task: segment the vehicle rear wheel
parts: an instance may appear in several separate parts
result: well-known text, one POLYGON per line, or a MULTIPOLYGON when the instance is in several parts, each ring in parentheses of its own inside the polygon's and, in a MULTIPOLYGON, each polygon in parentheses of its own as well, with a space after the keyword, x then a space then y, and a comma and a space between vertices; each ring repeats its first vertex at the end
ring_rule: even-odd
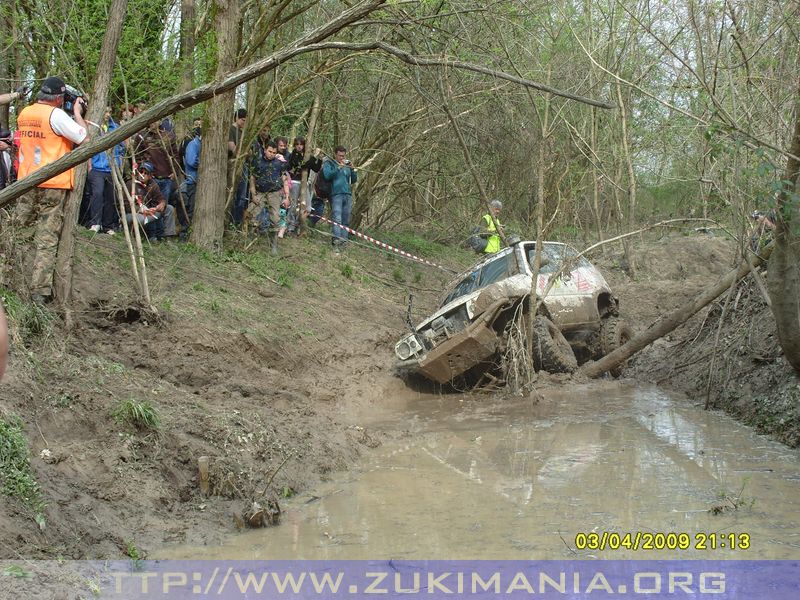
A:
MULTIPOLYGON (((601 356, 605 356, 626 343, 633 337, 634 333, 632 329, 628 323, 619 317, 611 316, 602 320, 599 337, 601 356)), ((608 372, 615 378, 620 376, 625 363, 623 363, 608 372)))
POLYGON ((535 319, 533 335, 533 354, 534 364, 537 370, 543 370, 554 373, 573 373, 577 368, 577 360, 569 343, 555 324, 545 316, 539 315, 535 319))

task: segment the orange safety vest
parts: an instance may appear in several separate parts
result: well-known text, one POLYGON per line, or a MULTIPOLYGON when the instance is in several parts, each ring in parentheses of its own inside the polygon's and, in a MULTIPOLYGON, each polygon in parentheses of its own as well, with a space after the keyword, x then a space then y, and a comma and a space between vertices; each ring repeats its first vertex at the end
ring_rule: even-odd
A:
MULTIPOLYGON (((72 150, 73 146, 71 141, 55 133, 50 124, 50 118, 55 107, 40 103, 35 103, 21 110, 17 120, 18 131, 20 135, 19 144, 19 159, 18 180, 23 178, 43 167, 54 162, 72 150)), ((55 189, 64 189, 71 190, 74 186, 74 167, 42 183, 37 187, 55 189)))

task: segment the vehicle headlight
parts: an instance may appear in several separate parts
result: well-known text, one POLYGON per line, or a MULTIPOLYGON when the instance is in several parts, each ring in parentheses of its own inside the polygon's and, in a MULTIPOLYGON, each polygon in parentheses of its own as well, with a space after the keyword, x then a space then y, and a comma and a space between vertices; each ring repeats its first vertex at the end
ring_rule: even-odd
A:
POLYGON ((475 314, 474 312, 475 308, 476 298, 472 298, 465 303, 465 307, 468 317, 470 321, 474 318, 475 314))
POLYGON ((417 339, 415 334, 410 334, 397 343, 395 347, 395 353, 400 360, 407 360, 424 349, 417 339))

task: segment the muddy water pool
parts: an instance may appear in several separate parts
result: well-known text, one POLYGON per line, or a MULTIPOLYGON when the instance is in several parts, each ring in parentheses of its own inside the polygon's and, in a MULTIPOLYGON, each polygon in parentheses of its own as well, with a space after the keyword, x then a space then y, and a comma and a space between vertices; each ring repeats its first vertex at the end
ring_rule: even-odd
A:
POLYGON ((686 399, 672 398, 656 387, 634 387, 613 383, 595 383, 549 391, 538 401, 497 396, 415 395, 398 402, 397 415, 368 427, 392 432, 389 441, 365 454, 362 463, 313 490, 286 501, 281 526, 237 534, 221 547, 167 547, 158 552, 160 558, 309 559, 445 558, 450 559, 673 558, 800 559, 800 453, 761 436, 720 413, 706 411, 686 399), (605 545, 625 542, 625 533, 639 534, 640 549, 585 549, 583 534, 608 532, 605 545), (688 549, 641 549, 647 542, 688 545, 688 549), (657 533, 677 535, 666 540, 654 537, 657 533))

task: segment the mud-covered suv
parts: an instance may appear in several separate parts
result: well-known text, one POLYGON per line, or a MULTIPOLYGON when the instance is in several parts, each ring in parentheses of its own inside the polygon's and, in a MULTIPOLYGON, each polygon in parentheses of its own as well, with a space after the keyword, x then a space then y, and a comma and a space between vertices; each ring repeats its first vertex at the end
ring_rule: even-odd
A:
MULTIPOLYGON (((394 346, 400 372, 415 372, 439 383, 449 382, 474 367, 490 367, 505 350, 511 323, 528 309, 536 242, 517 243, 490 256, 459 276, 448 286, 438 311, 423 321, 394 346)), ((619 316, 617 300, 600 272, 568 245, 555 242, 543 242, 542 263, 537 283, 537 294, 541 297, 533 328, 534 367, 552 372, 573 372, 580 362, 597 359, 609 353, 632 337, 631 329, 619 316), (549 286, 552 276, 558 278, 549 286)))

